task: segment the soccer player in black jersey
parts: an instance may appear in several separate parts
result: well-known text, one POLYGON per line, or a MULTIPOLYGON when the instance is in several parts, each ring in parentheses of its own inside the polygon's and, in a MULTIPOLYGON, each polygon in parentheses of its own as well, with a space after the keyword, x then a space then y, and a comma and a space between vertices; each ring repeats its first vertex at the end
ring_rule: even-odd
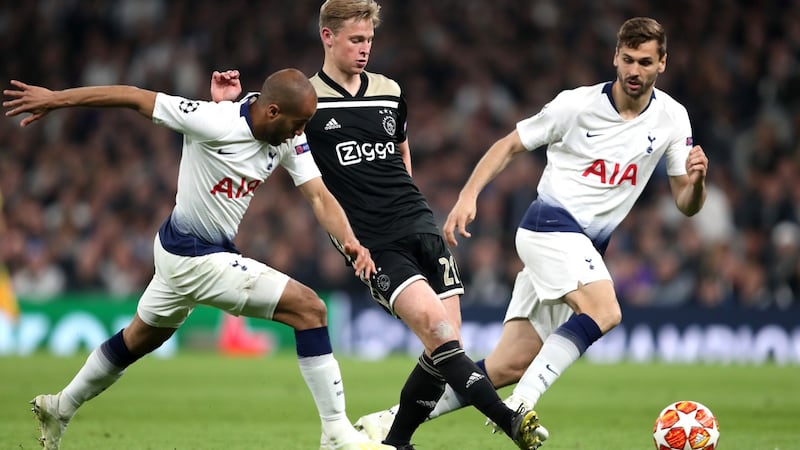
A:
MULTIPOLYGON (((410 438, 433 408, 448 383, 465 399, 493 421, 522 449, 535 449, 541 444, 535 431, 539 424, 535 412, 527 410, 514 411, 504 404, 485 375, 485 370, 466 356, 460 342, 460 312, 459 297, 463 291, 456 264, 439 231, 430 208, 411 178, 411 158, 406 129, 407 108, 399 85, 390 78, 365 71, 379 17, 380 6, 373 0, 327 0, 320 8, 319 29, 325 56, 322 69, 310 79, 318 95, 317 112, 306 126, 311 152, 329 189, 342 205, 359 240, 371 251, 378 271, 365 281, 373 297, 383 308, 403 321, 420 339, 425 349, 401 390, 399 408, 384 443, 400 449, 411 449, 410 438)), ((238 73, 226 72, 226 78, 235 79, 238 73)), ((213 98, 218 101, 232 98, 213 98)))

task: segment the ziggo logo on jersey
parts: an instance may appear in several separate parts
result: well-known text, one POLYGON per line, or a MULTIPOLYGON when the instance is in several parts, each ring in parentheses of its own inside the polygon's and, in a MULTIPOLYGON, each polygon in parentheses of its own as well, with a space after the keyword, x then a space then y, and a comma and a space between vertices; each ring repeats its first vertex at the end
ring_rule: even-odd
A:
POLYGON ((357 164, 363 161, 372 161, 378 159, 386 159, 388 155, 395 153, 395 146, 394 142, 378 143, 364 143, 360 145, 355 141, 347 141, 337 144, 336 151, 339 161, 342 166, 357 164))
POLYGON ((227 196, 227 198, 240 198, 249 194, 254 193, 255 189, 261 184, 261 180, 252 180, 248 181, 244 178, 241 179, 237 186, 232 178, 227 177, 222 179, 211 189, 210 193, 215 195, 218 194, 222 194, 227 196))

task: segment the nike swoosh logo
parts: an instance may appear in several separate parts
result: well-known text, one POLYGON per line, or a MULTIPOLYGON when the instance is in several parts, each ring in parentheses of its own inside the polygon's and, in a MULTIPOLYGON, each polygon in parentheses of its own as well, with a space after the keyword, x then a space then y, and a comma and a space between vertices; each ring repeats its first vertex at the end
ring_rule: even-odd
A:
POLYGON ((595 136, 599 136, 602 134, 598 133, 592 134, 588 131, 587 130, 586 137, 588 138, 597 137, 595 136))
POLYGON ((337 385, 341 383, 342 381, 340 378, 339 380, 336 380, 332 383, 335 385, 337 385))
POLYGON ((557 376, 559 376, 559 373, 554 370, 550 367, 550 364, 546 364, 546 369, 557 376))
POLYGON ((233 155, 234 153, 235 152, 231 152, 223 151, 221 148, 217 153, 221 155, 233 155))

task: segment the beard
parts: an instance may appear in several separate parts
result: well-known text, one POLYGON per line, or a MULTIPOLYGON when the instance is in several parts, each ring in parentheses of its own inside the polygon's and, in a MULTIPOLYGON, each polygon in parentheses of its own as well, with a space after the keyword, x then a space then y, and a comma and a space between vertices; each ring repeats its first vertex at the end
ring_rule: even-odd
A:
POLYGON ((643 79, 639 77, 632 77, 624 78, 618 70, 617 76, 624 93, 634 99, 639 99, 644 95, 649 93, 654 85, 657 77, 657 75, 652 77, 651 79, 643 79), (634 89, 628 83, 633 80, 640 82, 634 89))

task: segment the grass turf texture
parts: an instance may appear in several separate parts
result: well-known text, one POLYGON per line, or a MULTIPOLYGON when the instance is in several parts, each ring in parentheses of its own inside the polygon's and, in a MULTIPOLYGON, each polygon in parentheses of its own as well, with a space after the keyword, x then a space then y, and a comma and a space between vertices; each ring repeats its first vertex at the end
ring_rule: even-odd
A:
MULTIPOLYGON (((263 359, 229 358, 213 354, 182 353, 172 360, 145 358, 129 369, 125 376, 105 393, 85 405, 74 418, 62 442, 62 450, 85 449, 318 449, 320 427, 315 407, 301 377, 293 354, 276 354, 263 359)), ((671 401, 692 399, 710 406, 721 424, 721 449, 786 450, 799 448, 797 421, 800 413, 800 367, 739 366, 592 365, 580 360, 552 387, 536 408, 552 436, 544 450, 588 449, 652 450, 652 426, 659 411, 671 401)), ((38 355, 30 357, 2 357, 0 365, 0 449, 38 449, 36 425, 27 403, 36 393, 55 392, 63 386, 81 366, 85 356, 66 358, 38 355)), ((350 420, 396 403, 399 390, 415 360, 401 355, 377 363, 340 358, 345 384, 350 420)), ((481 415, 473 409, 465 409, 422 425, 413 439, 420 450, 456 449, 461 450, 511 449, 515 446, 504 436, 490 434, 481 415)), ((505 387, 500 393, 503 398, 511 391, 505 387)))

